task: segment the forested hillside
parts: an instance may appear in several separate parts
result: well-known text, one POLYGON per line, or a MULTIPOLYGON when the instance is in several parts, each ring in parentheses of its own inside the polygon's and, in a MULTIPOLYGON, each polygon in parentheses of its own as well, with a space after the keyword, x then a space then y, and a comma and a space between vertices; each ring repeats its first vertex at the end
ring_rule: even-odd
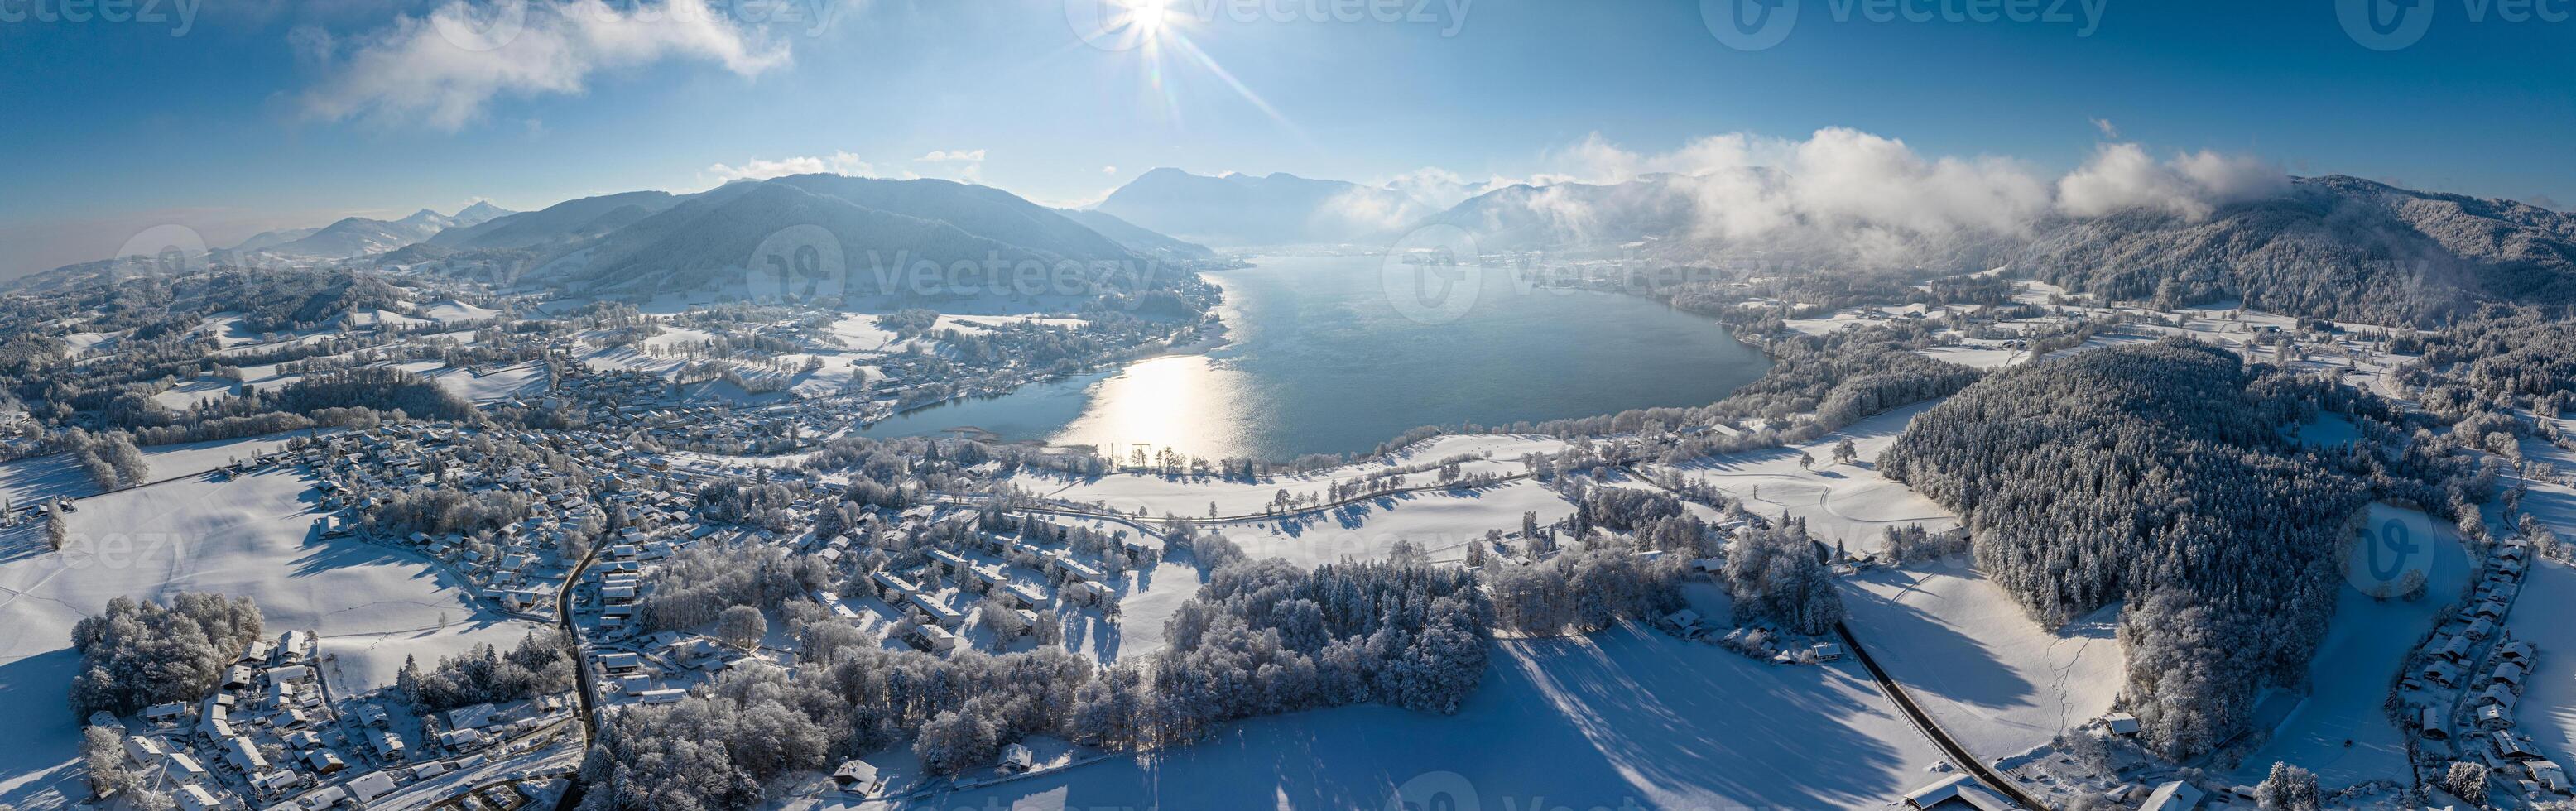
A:
POLYGON ((2147 726, 2151 744, 2184 757, 2214 748, 2240 727, 2261 686, 2294 683, 2302 676, 2334 606, 2340 529, 2365 502, 2365 486, 2295 452, 2275 430, 2302 408, 2294 398, 2258 381, 2269 369, 2250 370, 2226 350, 2170 339, 2157 344, 2104 350, 1995 374, 1919 417, 1880 460, 1882 471, 1962 514, 1974 532, 1973 552, 1980 567, 2043 623, 2061 623, 2115 601, 2127 600, 2120 633, 2130 668, 2126 702, 2147 726))

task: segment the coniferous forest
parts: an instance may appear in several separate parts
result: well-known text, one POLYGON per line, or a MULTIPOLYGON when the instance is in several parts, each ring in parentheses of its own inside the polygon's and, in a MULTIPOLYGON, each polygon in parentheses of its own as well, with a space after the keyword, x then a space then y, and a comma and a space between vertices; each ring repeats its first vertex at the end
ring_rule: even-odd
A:
POLYGON ((2148 743, 2178 758, 2210 750, 2237 732, 2265 685, 2294 685, 2302 678, 2335 604, 2342 527, 2367 502, 2367 486, 2298 451, 2276 430, 2285 408, 2264 393, 2291 388, 2258 384, 2276 370, 2247 366, 2223 349, 2170 339, 2155 344, 2098 351, 1994 375, 1920 416, 1879 460, 1884 472, 1962 514, 1975 535, 1972 550, 1979 567, 2043 623, 2058 625, 2116 601, 2126 601, 2119 632, 2130 670, 2123 703, 2144 722, 2148 743))

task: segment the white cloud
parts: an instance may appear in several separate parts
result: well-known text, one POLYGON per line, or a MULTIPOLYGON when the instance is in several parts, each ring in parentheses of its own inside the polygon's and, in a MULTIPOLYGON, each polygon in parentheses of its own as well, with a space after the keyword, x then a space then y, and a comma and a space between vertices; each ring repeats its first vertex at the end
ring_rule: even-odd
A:
MULTIPOLYGON (((2086 217, 2145 207, 2194 218, 2207 216, 2222 204, 2281 194, 2289 181, 2281 168, 2253 157, 2201 151, 2158 162, 2137 144, 2106 144, 2082 168, 2056 179, 2018 160, 2000 157, 1938 157, 1921 155, 1902 141, 1846 128, 1825 128, 1799 140, 1734 133, 1699 138, 1663 154, 1628 150, 1596 134, 1546 155, 1530 182, 1542 188, 1523 204, 1552 223, 1579 232, 1663 209, 1627 189, 1577 194, 1563 183, 1615 185, 1651 175, 1672 175, 1671 183, 1653 187, 1683 202, 1692 236, 1703 242, 1892 263, 1917 262, 2000 238, 2028 236, 2043 218, 2058 215, 2086 217)), ((1438 178, 1437 169, 1413 174, 1438 178)))
POLYGON ((2100 132, 2103 138, 2116 140, 2121 136, 2118 129, 2108 118, 2089 118, 2090 123, 2100 132))
MULTIPOLYGON (((327 79, 303 93, 299 103, 306 118, 330 121, 362 119, 390 126, 420 125, 452 131, 479 119, 495 97, 581 93, 594 72, 634 68, 666 59, 711 61, 738 75, 751 76, 790 62, 787 47, 737 25, 702 0, 676 0, 611 6, 601 0, 499 0, 483 5, 451 0, 423 17, 401 16, 386 30, 355 40, 344 60, 328 60, 327 79)), ((337 52, 337 43, 308 33, 295 36, 296 47, 308 53, 318 46, 337 52)))
POLYGON ((976 163, 985 161, 986 151, 982 149, 973 150, 934 150, 923 155, 918 161, 937 163, 945 162, 976 163))
POLYGON ((1115 165, 1108 165, 1103 167, 1101 171, 1105 174, 1116 174, 1118 170, 1115 165))
POLYGON ((2160 211, 2196 220, 2208 217, 2219 205, 2277 195, 2288 188, 2288 177, 2280 168, 2250 156, 2229 156, 2207 151, 2179 154, 2169 161, 2157 162, 2139 144, 2121 143, 2102 145, 2086 163, 2057 182, 2058 210, 2076 217, 2096 217, 2127 210, 2144 209, 2160 211))
POLYGON ((702 175, 714 178, 717 183, 746 179, 762 179, 799 174, 830 173, 846 175, 875 175, 874 167, 854 154, 846 151, 836 151, 827 156, 803 156, 778 159, 754 159, 737 166, 720 163, 713 164, 702 171, 702 175))

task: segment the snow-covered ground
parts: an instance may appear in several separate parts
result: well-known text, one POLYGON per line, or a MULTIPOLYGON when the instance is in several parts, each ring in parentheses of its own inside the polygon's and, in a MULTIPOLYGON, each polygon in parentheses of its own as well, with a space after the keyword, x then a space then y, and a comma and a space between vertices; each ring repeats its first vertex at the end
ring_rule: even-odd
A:
MULTIPOLYGON (((239 460, 246 460, 284 447, 289 439, 308 435, 301 431, 260 437, 140 447, 152 480, 202 474, 239 460)), ((57 454, 0 463, 0 493, 6 493, 17 507, 23 508, 41 499, 55 496, 86 497, 101 492, 71 454, 57 454)), ((325 435, 339 429, 323 430, 325 435)))
POLYGON ((1938 401, 1900 408, 1861 421, 1809 444, 1713 457, 1676 466, 1654 466, 1653 471, 1671 470, 1687 480, 1704 481, 1745 502, 1749 510, 1768 517, 1788 516, 1806 519, 1811 535, 1828 542, 1839 541, 1856 554, 1880 549, 1885 529, 1916 524, 1937 532, 1958 526, 1957 517, 1938 504, 1879 474, 1873 460, 1900 435, 1912 417, 1938 401), (1843 439, 1851 439, 1860 461, 1850 464, 1833 464, 1831 449, 1843 439), (1801 468, 1797 462, 1802 451, 1815 459, 1812 469, 1801 468))
MULTIPOLYGON (((1816 667, 1767 665, 1710 645, 1627 627, 1579 639, 1498 642, 1482 685, 1455 716, 1442 717, 1373 704, 1248 720, 1199 743, 1146 758, 1119 757, 977 790, 939 796, 941 808, 1065 809, 1107 807, 1344 809, 1397 807, 1474 809, 1693 808, 1876 808, 1938 775, 1926 770, 1941 759, 1936 750, 1897 713, 1854 661, 1816 667), (1445 790, 1455 805, 1434 805, 1445 790)), ((1692 589, 1695 601, 1721 601, 1703 584, 1692 589)))
MULTIPOLYGON (((1206 517, 1212 502, 1223 516, 1258 514, 1283 489, 1293 496, 1322 495, 1334 481, 1349 481, 1393 465, 1422 464, 1460 455, 1489 457, 1461 464, 1462 473, 1518 474, 1526 471, 1519 458, 1528 453, 1555 454, 1567 447, 1562 439, 1530 435, 1475 435, 1438 436, 1414 445, 1388 459, 1374 459, 1302 475, 1279 477, 1276 481, 1252 482, 1208 478, 1121 474, 1079 480, 1044 474, 1022 474, 1009 480, 1014 485, 1052 499, 1082 503, 1104 502, 1128 515, 1141 508, 1157 518, 1167 513, 1188 517, 1206 517)), ((1409 475, 1408 485, 1432 484, 1437 478, 1432 472, 1409 475)))
MULTIPOLYGON (((2430 556, 2426 598, 2412 602, 2398 599, 2378 600, 2349 585, 2339 591, 2337 608, 2310 668, 2312 692, 2276 729, 2271 740, 2248 756, 2235 775, 2242 782, 2260 781, 2274 761, 2286 761, 2316 771, 2323 786, 2336 787, 2409 774, 2405 734, 2391 722, 2384 702, 2408 655, 2439 620, 2442 607, 2463 589, 2470 577, 2468 561, 2455 533, 2444 523, 2417 511, 2376 503, 2370 507, 2370 526, 2402 514, 2411 516, 2417 525, 2431 527, 2437 537, 2424 543, 2430 556)), ((2347 566, 2367 568, 2371 561, 2366 551, 2355 547, 2348 556, 2347 566)), ((2527 608, 2517 608, 2513 616, 2519 620, 2527 608)))
POLYGON ((132 489, 83 500, 71 519, 73 549, 62 554, 43 550, 39 531, 25 527, 0 537, 0 649, 0 730, 0 765, 0 801, 24 808, 59 808, 76 779, 78 728, 65 708, 63 690, 79 664, 68 640, 73 625, 117 596, 162 600, 181 590, 254 596, 263 610, 270 634, 304 628, 341 641, 357 634, 378 635, 352 676, 374 680, 381 663, 416 651, 426 660, 453 647, 448 635, 434 634, 442 616, 460 625, 480 622, 466 592, 417 555, 348 540, 323 541, 312 531, 313 491, 291 471, 273 471, 220 482, 192 479, 132 489))
POLYGON ((1535 512, 1540 525, 1552 524, 1574 514, 1575 505, 1544 485, 1530 480, 1516 480, 1496 487, 1453 491, 1436 491, 1387 496, 1317 514, 1287 519, 1225 524, 1209 528, 1222 533, 1254 558, 1280 557, 1305 568, 1348 559, 1375 560, 1387 558, 1398 541, 1409 541, 1422 548, 1433 561, 1463 561, 1468 544, 1492 529, 1510 533, 1520 530, 1524 513, 1535 512))
POLYGON ((2119 607, 2115 604, 2062 628, 2048 629, 2035 622, 2004 591, 1967 565, 1963 557, 1899 569, 1874 569, 1843 581, 1850 628, 1894 679, 1905 685, 1927 712, 1970 751, 1991 763, 2048 744, 2057 734, 2108 712, 2125 677, 2125 657, 2112 632, 2119 607))

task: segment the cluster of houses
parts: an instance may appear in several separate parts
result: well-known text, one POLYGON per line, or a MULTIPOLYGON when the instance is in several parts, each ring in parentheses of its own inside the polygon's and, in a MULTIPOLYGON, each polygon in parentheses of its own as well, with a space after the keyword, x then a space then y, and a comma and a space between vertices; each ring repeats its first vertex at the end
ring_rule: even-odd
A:
MULTIPOLYGON (((971 541, 967 546, 928 549, 923 565, 904 571, 876 571, 867 580, 873 594, 915 622, 908 641, 926 651, 942 653, 955 649, 968 616, 956 608, 943 581, 954 586, 955 594, 998 603, 1003 610, 984 614, 988 627, 1001 642, 1032 633, 1049 613, 1063 606, 1093 606, 1114 620, 1117 608, 1116 591, 1100 568, 1067 550, 1038 547, 1013 538, 969 529, 963 536, 971 541), (1034 568, 1043 578, 1012 576, 1014 566, 1034 568)), ((933 520, 934 508, 924 506, 905 512, 903 519, 913 521, 933 520)), ((1144 543, 1126 540, 1126 553, 1149 554, 1144 543)), ((972 520, 972 513, 956 511, 948 520, 972 520)))
POLYGON ((2535 668, 2538 651, 2528 642, 2513 638, 2504 628, 2534 554, 2526 540, 2515 537, 2499 543, 2487 557, 2480 576, 2464 606, 2446 619, 2416 652, 2398 688, 2401 717, 2417 739, 2418 756, 2431 768, 2445 768, 2448 761, 2473 761, 2489 766, 2490 773, 2532 799, 2562 797, 2576 791, 2564 770, 2517 730, 2516 709, 2535 668))
POLYGON ((89 723, 123 730, 126 757, 133 770, 188 811, 262 806, 343 779, 355 764, 399 762, 408 754, 402 740, 385 731, 382 719, 343 718, 326 704, 315 662, 315 637, 298 629, 250 644, 224 671, 214 691, 199 701, 166 703, 145 708, 134 727, 102 712, 89 723))

